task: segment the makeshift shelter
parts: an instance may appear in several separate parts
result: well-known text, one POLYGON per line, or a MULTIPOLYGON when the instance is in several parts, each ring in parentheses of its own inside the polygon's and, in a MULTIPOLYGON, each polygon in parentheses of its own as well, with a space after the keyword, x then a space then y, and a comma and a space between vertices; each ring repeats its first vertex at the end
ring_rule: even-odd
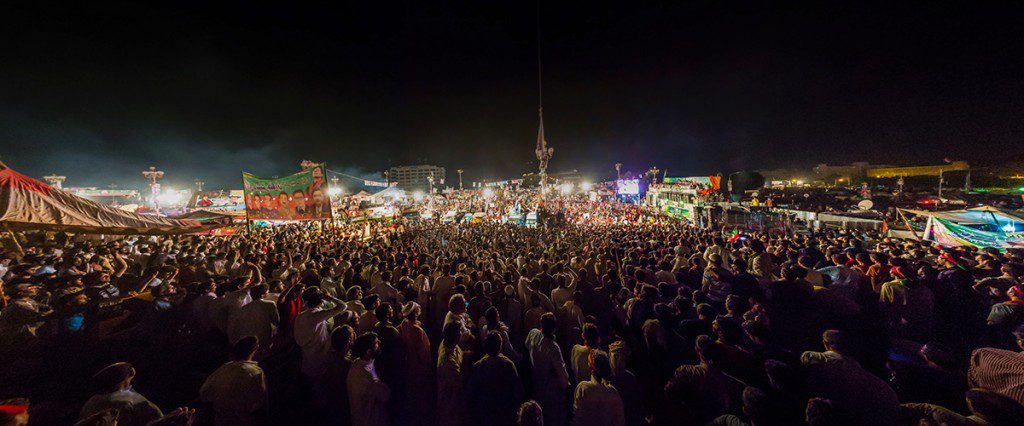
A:
POLYGON ((1001 209, 989 206, 979 206, 971 209, 933 212, 918 210, 900 210, 900 214, 926 217, 927 221, 921 238, 945 246, 958 246, 991 247, 1003 250, 1010 248, 1024 247, 1024 215, 1019 212, 1001 209))
POLYGON ((396 187, 389 187, 370 196, 370 202, 377 204, 383 204, 389 201, 400 201, 408 199, 407 192, 396 187))
POLYGON ((136 214, 94 202, 51 187, 44 183, 21 174, 0 162, 0 229, 11 231, 35 230, 92 234, 159 235, 194 233, 224 226, 219 224, 207 224, 191 219, 182 220, 136 214))
POLYGON ((173 217, 173 219, 184 220, 194 220, 204 224, 212 225, 217 224, 223 226, 231 226, 236 218, 244 218, 244 214, 240 215, 236 215, 200 209, 173 217))

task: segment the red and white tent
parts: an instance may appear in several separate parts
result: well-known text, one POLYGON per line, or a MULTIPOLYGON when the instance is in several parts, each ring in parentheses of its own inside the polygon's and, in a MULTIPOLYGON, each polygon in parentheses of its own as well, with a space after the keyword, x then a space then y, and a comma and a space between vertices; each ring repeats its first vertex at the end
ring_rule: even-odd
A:
POLYGON ((0 162, 0 229, 16 231, 36 230, 93 234, 146 235, 184 234, 210 230, 224 225, 203 224, 195 220, 182 220, 131 213, 73 195, 21 174, 0 162))

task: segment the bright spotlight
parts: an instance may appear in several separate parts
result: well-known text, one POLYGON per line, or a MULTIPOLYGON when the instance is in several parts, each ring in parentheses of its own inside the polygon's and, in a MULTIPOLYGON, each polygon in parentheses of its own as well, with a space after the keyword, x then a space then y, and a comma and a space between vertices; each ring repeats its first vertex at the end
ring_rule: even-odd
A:
POLYGON ((593 184, 590 182, 586 182, 586 181, 581 183, 581 188, 585 191, 589 191, 593 188, 593 184))
POLYGON ((157 196, 157 201, 162 204, 167 205, 178 203, 182 198, 180 193, 174 190, 170 189, 165 189, 162 193, 157 196))

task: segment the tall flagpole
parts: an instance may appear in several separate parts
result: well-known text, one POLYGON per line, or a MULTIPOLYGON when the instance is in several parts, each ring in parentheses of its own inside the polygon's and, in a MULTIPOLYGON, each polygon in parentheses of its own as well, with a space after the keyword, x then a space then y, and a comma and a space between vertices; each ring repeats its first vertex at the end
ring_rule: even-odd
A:
POLYGON ((537 5, 537 43, 538 99, 539 109, 538 107, 539 124, 537 144, 535 152, 539 163, 540 185, 542 194, 546 189, 546 171, 548 162, 553 155, 553 148, 548 147, 544 133, 543 120, 543 103, 542 80, 541 51, 541 14, 541 2, 538 0, 537 5))

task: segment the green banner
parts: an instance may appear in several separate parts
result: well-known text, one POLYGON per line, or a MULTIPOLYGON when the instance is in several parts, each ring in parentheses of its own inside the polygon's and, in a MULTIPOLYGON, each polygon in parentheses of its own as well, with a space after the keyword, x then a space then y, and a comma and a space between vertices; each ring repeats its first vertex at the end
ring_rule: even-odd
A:
POLYGON ((298 220, 331 219, 330 201, 325 174, 326 168, 323 163, 292 175, 274 179, 261 178, 243 172, 243 180, 247 218, 251 220, 298 220))

